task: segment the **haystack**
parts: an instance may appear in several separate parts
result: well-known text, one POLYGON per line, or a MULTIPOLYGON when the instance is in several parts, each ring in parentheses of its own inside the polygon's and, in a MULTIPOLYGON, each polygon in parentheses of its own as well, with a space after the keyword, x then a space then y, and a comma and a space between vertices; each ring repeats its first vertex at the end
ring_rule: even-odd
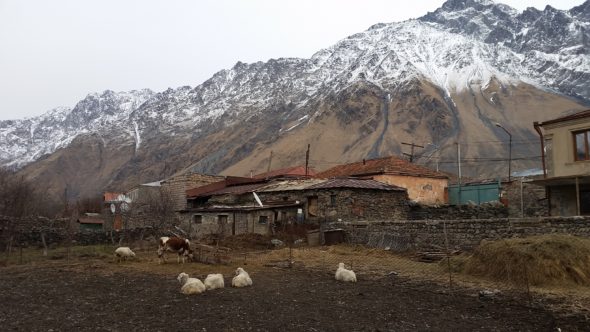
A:
POLYGON ((527 283, 538 286, 545 285, 560 285, 567 284, 590 285, 590 239, 567 235, 545 235, 523 238, 517 238, 494 241, 484 241, 462 265, 464 273, 497 280, 523 284, 527 283))

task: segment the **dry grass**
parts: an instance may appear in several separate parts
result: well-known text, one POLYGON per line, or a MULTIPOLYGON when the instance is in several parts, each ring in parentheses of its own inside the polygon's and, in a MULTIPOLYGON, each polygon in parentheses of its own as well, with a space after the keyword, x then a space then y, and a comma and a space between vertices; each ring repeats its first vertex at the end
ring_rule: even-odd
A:
POLYGON ((524 238, 518 238, 486 242, 477 248, 472 255, 453 259, 454 269, 470 275, 501 281, 508 281, 516 284, 537 286, 590 285, 590 240, 578 237, 565 235, 546 235, 524 238))

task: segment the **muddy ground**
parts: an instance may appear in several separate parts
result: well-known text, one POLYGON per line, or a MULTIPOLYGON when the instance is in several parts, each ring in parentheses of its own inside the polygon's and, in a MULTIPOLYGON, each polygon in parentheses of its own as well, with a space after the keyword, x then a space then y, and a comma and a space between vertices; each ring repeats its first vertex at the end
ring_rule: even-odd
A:
MULTIPOLYGON (((250 272, 255 285, 244 289, 226 288, 207 292, 200 295, 186 296, 179 293, 180 286, 174 276, 183 270, 196 271, 188 265, 170 266, 174 273, 156 274, 133 268, 133 263, 114 264, 97 261, 82 262, 0 267, 0 330, 5 331, 286 331, 559 331, 589 331, 590 324, 583 315, 559 315, 534 305, 530 307, 523 305, 524 301, 505 295, 489 300, 480 299, 474 291, 460 290, 451 295, 443 288, 433 284, 417 284, 392 276, 360 280, 355 284, 344 284, 333 280, 332 274, 297 268, 289 269, 263 268, 250 272)), ((216 271, 214 266, 208 266, 208 270, 200 268, 197 278, 216 271)), ((226 285, 230 285, 230 278, 226 274, 226 285)))

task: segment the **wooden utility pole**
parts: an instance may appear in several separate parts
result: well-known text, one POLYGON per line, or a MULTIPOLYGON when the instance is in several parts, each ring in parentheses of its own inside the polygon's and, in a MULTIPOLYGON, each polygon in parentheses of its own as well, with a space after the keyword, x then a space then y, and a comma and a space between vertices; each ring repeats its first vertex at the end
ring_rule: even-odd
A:
POLYGON ((409 157, 409 161, 412 163, 414 159, 414 149, 415 147, 424 148, 424 146, 419 145, 412 143, 401 142, 402 145, 406 145, 411 146, 411 152, 410 154, 404 153, 403 154, 409 157))
POLYGON ((267 173, 270 172, 271 168, 272 159, 273 155, 273 151, 271 149, 270 153, 268 165, 267 169, 267 173))
POLYGON ((305 176, 308 177, 308 171, 309 159, 310 149, 310 145, 309 143, 307 149, 306 153, 305 170, 305 176))

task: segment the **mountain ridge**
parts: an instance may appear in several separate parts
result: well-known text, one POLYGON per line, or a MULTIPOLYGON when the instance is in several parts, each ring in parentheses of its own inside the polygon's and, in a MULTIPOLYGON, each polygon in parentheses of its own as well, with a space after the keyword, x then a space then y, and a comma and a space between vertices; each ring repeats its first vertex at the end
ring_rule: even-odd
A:
MULTIPOLYGON (((212 173, 227 172, 246 172, 253 167, 260 169, 267 161, 266 154, 272 145, 299 154, 304 147, 281 142, 292 135, 302 141, 313 139, 323 141, 308 128, 350 134, 341 128, 354 128, 357 137, 345 140, 348 147, 333 148, 347 158, 342 158, 329 151, 332 159, 344 162, 349 158, 374 157, 387 154, 401 154, 400 139, 420 138, 433 143, 447 142, 476 135, 470 130, 500 141, 503 134, 495 131, 494 122, 508 122, 516 137, 531 140, 535 138, 521 105, 537 108, 538 121, 558 114, 540 103, 567 111, 588 105, 590 100, 588 46, 585 42, 589 1, 568 11, 547 8, 543 11, 526 10, 521 13, 488 0, 450 1, 419 19, 393 23, 380 23, 317 52, 308 59, 282 58, 248 64, 239 62, 229 69, 222 69, 197 87, 186 86, 155 93, 148 89, 119 93, 108 91, 88 96, 71 109, 54 110, 33 120, 0 121, 0 145, 0 162, 5 165, 23 168, 23 172, 34 178, 49 177, 55 170, 58 158, 73 159, 84 145, 70 146, 73 141, 90 143, 97 155, 88 156, 89 162, 101 160, 100 165, 116 160, 94 185, 93 190, 161 179, 179 169, 193 165, 194 170, 212 173), (564 47, 554 54, 545 53, 544 45, 523 44, 524 37, 549 35, 556 32, 531 24, 550 17, 561 23, 564 18, 581 29, 569 31, 561 41, 564 47), (496 32, 480 12, 495 18, 497 24, 510 28, 510 34, 496 32), (530 26, 528 32, 517 38, 513 32, 530 26), (457 24, 466 20, 476 25, 457 24), (464 27, 470 31, 450 31, 464 27)), ((287 164, 296 161, 287 156, 274 162, 287 164)), ((66 178, 59 183, 48 182, 52 186, 63 187, 66 178)), ((480 152, 466 151, 466 155, 475 158, 480 152)), ((424 152, 433 154, 436 150, 430 145, 424 152)), ((86 167, 77 161, 73 169, 86 167)), ((328 138, 331 144, 341 144, 328 138)), ((82 194, 85 190, 71 190, 82 194)))

